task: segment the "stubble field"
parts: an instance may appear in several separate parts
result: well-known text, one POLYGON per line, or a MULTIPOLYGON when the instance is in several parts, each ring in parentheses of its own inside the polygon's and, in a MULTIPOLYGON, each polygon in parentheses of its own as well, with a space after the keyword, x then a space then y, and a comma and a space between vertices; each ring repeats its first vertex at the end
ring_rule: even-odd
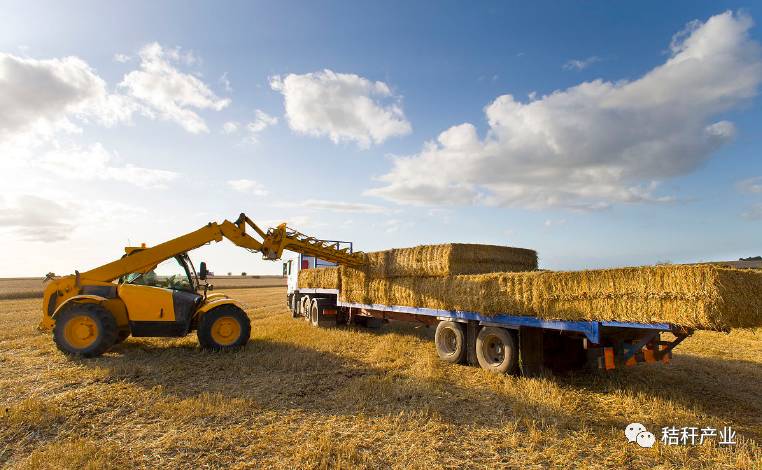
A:
POLYGON ((680 345, 670 366, 643 366, 607 374, 588 372, 561 377, 533 378, 494 376, 476 368, 439 363, 432 344, 433 330, 394 323, 379 331, 350 328, 319 330, 291 317, 286 308, 284 287, 228 291, 246 304, 252 323, 252 338, 245 350, 229 353, 209 353, 198 351, 195 333, 181 339, 130 338, 99 359, 68 359, 56 350, 49 334, 38 333, 40 299, 0 300, 0 466, 15 468, 109 468, 113 467, 228 468, 444 468, 464 467, 675 468, 760 468, 762 428, 762 330, 696 334, 680 345), (660 439, 662 426, 733 427, 738 444, 730 447, 657 444, 649 450, 627 443, 622 430, 631 421, 641 422, 660 439))

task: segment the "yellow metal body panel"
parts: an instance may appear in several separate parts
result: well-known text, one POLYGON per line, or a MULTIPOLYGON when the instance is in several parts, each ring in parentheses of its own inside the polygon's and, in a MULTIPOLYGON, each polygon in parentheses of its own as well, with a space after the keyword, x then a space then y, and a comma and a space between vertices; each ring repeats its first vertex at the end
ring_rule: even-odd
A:
POLYGON ((212 309, 218 307, 222 305, 231 304, 243 309, 242 305, 238 302, 226 296, 221 298, 207 299, 196 311, 195 317, 199 317, 212 309))
POLYGON ((118 294, 125 306, 130 321, 175 321, 174 305, 171 290, 161 288, 139 285, 123 284, 118 286, 118 294))

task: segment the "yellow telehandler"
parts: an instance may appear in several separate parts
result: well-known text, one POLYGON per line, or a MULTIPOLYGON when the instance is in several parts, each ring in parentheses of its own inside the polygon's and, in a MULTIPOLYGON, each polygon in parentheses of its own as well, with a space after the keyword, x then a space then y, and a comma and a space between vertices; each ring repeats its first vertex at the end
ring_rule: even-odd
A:
POLYGON ((351 266, 361 266, 364 261, 361 253, 326 243, 287 228, 285 223, 264 232, 244 213, 234 222, 210 223, 197 230, 153 247, 127 247, 122 258, 82 273, 51 279, 44 291, 40 329, 51 331, 57 347, 66 354, 92 357, 100 355, 129 336, 180 337, 195 329, 202 348, 217 350, 231 349, 246 344, 250 335, 250 321, 239 303, 221 293, 208 294, 208 284, 201 285, 199 281, 207 281, 207 266, 203 261, 197 274, 187 252, 213 241, 218 242, 224 238, 253 252, 261 252, 264 259, 277 260, 287 250, 351 266), (261 237, 261 241, 246 233, 247 224, 261 237))

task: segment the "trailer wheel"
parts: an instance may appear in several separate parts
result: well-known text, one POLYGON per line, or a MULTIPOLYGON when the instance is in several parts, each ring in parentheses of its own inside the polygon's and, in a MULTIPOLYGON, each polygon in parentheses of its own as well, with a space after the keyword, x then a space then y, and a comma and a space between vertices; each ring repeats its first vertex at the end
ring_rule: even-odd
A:
POLYGON ((297 297, 299 297, 295 294, 292 294, 289 298, 289 306, 291 311, 292 317, 293 318, 297 318, 299 315, 299 311, 297 297))
POLYGON ((462 325, 458 323, 450 321, 440 321, 437 327, 435 335, 435 343, 437 352, 441 360, 450 363, 462 363, 465 357, 466 348, 465 347, 465 336, 462 325))
POLYGON ((518 361, 518 353, 517 342, 513 333, 503 328, 493 327, 483 327, 477 336, 476 343, 476 353, 479 364, 483 369, 500 374, 512 374, 516 372, 518 361))
POLYGON ((309 322, 310 318, 311 300, 309 296, 305 295, 301 299, 299 303, 299 313, 305 321, 309 322))
POLYGON ((327 327, 335 325, 335 320, 323 314, 323 310, 326 300, 322 299, 314 299, 310 306, 309 315, 309 319, 311 324, 316 327, 327 327))

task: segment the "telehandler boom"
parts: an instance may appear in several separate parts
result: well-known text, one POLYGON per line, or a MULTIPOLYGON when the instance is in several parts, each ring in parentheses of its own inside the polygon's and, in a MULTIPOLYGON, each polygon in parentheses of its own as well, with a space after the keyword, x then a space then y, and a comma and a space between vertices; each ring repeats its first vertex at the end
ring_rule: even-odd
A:
POLYGON ((207 294, 207 285, 201 286, 199 280, 206 281, 207 268, 202 261, 198 276, 186 252, 211 242, 218 242, 225 238, 237 245, 253 252, 261 252, 265 260, 278 260, 288 250, 351 266, 361 266, 364 261, 363 254, 320 241, 288 228, 285 223, 265 232, 243 213, 234 221, 212 222, 197 230, 152 247, 126 247, 122 258, 84 272, 52 279, 44 291, 40 329, 52 330, 55 343, 63 353, 88 357, 98 356, 130 335, 160 337, 183 336, 196 329, 200 347, 217 350, 234 348, 246 344, 250 334, 250 322, 239 303, 221 293, 207 294), (157 267, 173 269, 173 275, 167 276, 156 272, 157 267), (251 227, 261 240, 246 233, 246 226, 251 227))

